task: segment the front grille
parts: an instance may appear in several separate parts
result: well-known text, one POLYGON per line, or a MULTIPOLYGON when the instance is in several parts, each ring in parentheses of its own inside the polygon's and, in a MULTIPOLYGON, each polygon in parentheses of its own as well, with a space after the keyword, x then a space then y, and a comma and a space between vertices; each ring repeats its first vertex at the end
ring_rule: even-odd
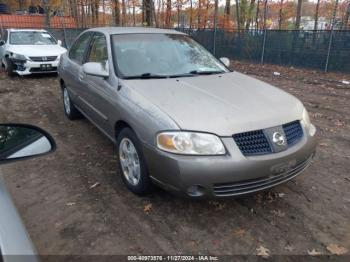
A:
POLYGON ((233 137, 237 145, 241 151, 245 156, 252 155, 258 155, 271 153, 272 151, 267 139, 264 134, 262 130, 258 130, 256 131, 252 131, 233 135, 233 137))
POLYGON ((300 121, 294 121, 283 125, 283 127, 287 140, 287 142, 289 146, 294 144, 298 142, 302 137, 303 135, 303 131, 301 126, 300 121))
POLYGON ((308 159, 294 167, 286 172, 281 173, 273 176, 269 176, 253 179, 246 180, 237 182, 229 183, 213 184, 213 190, 216 196, 222 196, 220 197, 231 196, 236 196, 253 192, 269 188, 282 183, 293 178, 299 174, 307 167, 311 164, 312 157, 311 155, 308 159))
MULTIPOLYGON (((234 140, 244 156, 250 156, 268 154, 274 152, 272 145, 271 147, 272 138, 266 137, 264 130, 254 130, 256 131, 251 131, 237 134, 233 135, 234 140), (270 140, 270 144, 269 142, 268 138, 270 140)), ((293 145, 300 141, 303 135, 303 131, 299 120, 297 120, 292 122, 282 125, 286 138, 288 147, 293 145)))
POLYGON ((57 56, 43 56, 41 57, 29 57, 32 61, 39 62, 55 61, 57 58, 57 56))

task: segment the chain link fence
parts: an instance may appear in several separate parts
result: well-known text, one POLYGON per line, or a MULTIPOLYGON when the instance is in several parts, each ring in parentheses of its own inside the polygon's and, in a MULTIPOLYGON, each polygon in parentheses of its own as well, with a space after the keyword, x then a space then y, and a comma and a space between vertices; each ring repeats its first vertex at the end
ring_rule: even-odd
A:
MULTIPOLYGON (((316 31, 294 30, 251 30, 229 31, 208 29, 202 30, 194 29, 178 28, 177 30, 187 33, 200 43, 217 57, 227 57, 231 59, 240 60, 256 63, 265 63, 276 64, 284 66, 289 66, 309 68, 327 71, 331 71, 350 72, 350 30, 328 30, 316 31)), ((69 48, 77 35, 81 33, 84 29, 78 28, 73 20, 68 17, 57 17, 50 22, 50 27, 46 29, 52 33, 57 39, 60 39, 65 47, 69 48)), ((45 28, 44 16, 34 16, 27 18, 12 15, 0 16, 0 31, 9 28, 45 28)))
POLYGON ((210 51, 215 50, 215 56, 220 57, 227 57, 231 59, 243 60, 256 63, 265 63, 276 64, 286 66, 302 67, 323 70, 346 72, 350 72, 350 31, 343 31, 337 30, 333 32, 329 30, 325 31, 283 30, 246 30, 229 32, 220 30, 217 31, 214 40, 214 30, 180 30, 187 33, 203 45, 210 51), (327 65, 327 56, 329 58, 327 65))

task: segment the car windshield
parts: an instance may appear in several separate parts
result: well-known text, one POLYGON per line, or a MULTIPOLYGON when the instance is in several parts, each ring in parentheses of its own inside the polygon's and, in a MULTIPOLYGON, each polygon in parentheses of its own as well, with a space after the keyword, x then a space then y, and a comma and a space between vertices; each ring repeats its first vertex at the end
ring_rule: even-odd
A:
POLYGON ((51 45, 56 44, 56 40, 47 32, 33 31, 20 31, 16 32, 11 32, 10 37, 10 44, 15 45, 51 45))
POLYGON ((114 64, 122 78, 159 78, 166 77, 189 76, 204 74, 216 74, 228 72, 230 71, 204 48, 189 37, 185 35, 175 34, 121 34, 117 35, 112 35, 112 47, 114 55, 114 64))

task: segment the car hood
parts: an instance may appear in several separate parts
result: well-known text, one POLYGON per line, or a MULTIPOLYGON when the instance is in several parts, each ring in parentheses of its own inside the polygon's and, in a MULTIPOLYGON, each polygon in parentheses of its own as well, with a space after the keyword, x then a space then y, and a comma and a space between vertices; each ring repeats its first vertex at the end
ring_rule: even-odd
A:
POLYGON ((8 52, 24 55, 28 57, 33 56, 58 56, 68 51, 64 48, 58 45, 13 45, 8 48, 8 52))
POLYGON ((227 74, 168 79, 125 80, 126 85, 141 95, 147 100, 155 105, 175 121, 180 129, 213 133, 222 136, 231 136, 232 134, 266 128, 275 126, 290 122, 302 118, 303 104, 293 96, 279 89, 261 81, 237 72, 226 73, 227 74))

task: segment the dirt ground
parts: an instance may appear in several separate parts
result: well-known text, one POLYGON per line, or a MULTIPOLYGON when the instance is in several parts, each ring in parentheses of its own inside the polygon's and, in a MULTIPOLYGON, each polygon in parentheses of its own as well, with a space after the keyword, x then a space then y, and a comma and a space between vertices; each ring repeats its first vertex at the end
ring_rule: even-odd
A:
POLYGON ((235 199, 198 201, 178 198, 161 190, 141 199, 126 190, 117 171, 116 151, 113 144, 85 119, 72 122, 64 117, 61 95, 56 76, 15 77, 10 79, 0 72, 0 122, 21 122, 35 124, 49 131, 55 139, 58 147, 56 152, 48 156, 2 167, 9 190, 37 249, 40 254, 198 254, 261 254, 265 247, 270 254, 329 254, 350 249, 350 85, 342 84, 343 80, 350 81, 349 75, 265 65, 264 66, 235 62, 233 66, 236 70, 243 72, 275 85, 295 95, 305 104, 318 131, 319 142, 317 154, 312 166, 296 179, 266 192, 235 199), (279 77, 273 74, 279 72, 279 77))

